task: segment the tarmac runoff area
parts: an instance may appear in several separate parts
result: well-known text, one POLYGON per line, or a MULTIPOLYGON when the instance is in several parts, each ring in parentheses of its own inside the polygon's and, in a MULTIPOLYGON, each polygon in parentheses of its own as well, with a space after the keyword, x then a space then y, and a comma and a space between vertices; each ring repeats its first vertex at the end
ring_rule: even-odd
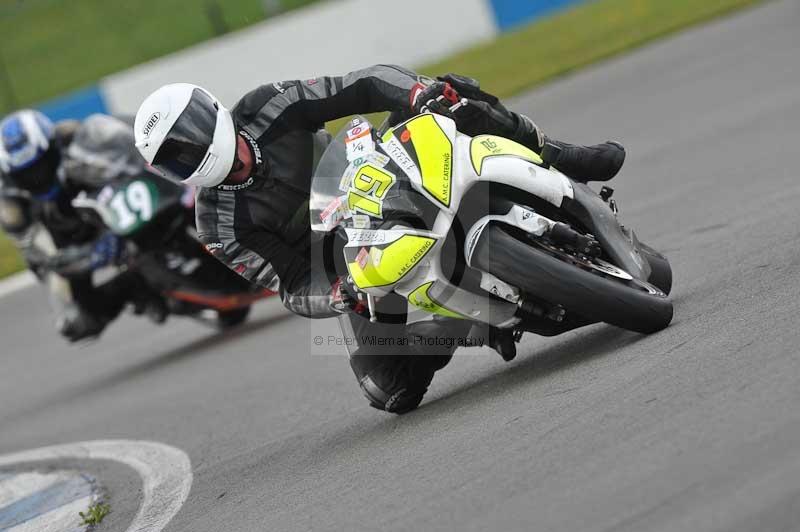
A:
MULTIPOLYGON (((0 299, 0 453, 14 453, 57 443, 115 439, 163 442, 191 457, 192 489, 164 531, 339 530, 719 531, 794 530, 800 521, 800 356, 800 280, 798 142, 800 135, 800 2, 777 0, 685 32, 562 79, 510 102, 559 139, 587 143, 618 138, 629 150, 623 173, 611 182, 623 222, 670 258, 675 272, 675 320, 667 330, 646 337, 599 324, 552 339, 525 336, 516 359, 507 365, 488 348, 461 348, 450 365, 438 373, 419 411, 398 418, 367 407, 341 348, 315 356, 312 338, 339 334, 336 320, 312 321, 289 315, 275 299, 258 305, 249 324, 221 335, 190 320, 172 319, 162 328, 128 316, 113 324, 99 342, 72 346, 57 338, 42 290, 28 287, 0 299)), ((107 530, 127 530, 140 509, 143 480, 131 466, 93 459, 48 461, 57 471, 86 471, 111 493, 107 530), (115 473, 90 470, 95 462, 115 473)), ((42 471, 26 462, 25 471, 42 471)))

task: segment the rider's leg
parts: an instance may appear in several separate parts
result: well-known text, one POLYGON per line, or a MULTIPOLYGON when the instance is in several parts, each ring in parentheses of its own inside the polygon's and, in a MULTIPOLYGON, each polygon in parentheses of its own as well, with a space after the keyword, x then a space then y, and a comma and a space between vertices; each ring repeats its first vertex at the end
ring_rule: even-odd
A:
POLYGON ((449 362, 451 355, 382 354, 379 350, 361 347, 350 358, 350 363, 362 391, 372 407, 392 413, 401 414, 411 411, 419 405, 431 382, 435 372, 443 367, 449 362))
POLYGON ((419 405, 432 380, 434 373, 450 362, 458 342, 441 340, 465 337, 471 324, 462 320, 438 320, 416 323, 409 326, 404 325, 406 302, 402 297, 391 295, 378 302, 378 312, 388 313, 387 307, 395 307, 398 324, 371 323, 369 319, 355 314, 349 314, 341 318, 348 321, 343 328, 353 334, 359 347, 350 357, 350 363, 361 389, 372 407, 392 413, 402 414, 414 409, 419 405))

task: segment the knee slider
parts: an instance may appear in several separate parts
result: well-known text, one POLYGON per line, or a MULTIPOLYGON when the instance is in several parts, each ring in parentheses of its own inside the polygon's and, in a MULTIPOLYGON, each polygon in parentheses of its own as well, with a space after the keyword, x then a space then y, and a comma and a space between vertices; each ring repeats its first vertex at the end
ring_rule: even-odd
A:
POLYGON ((372 407, 381 410, 391 413, 402 414, 410 411, 416 408, 420 403, 424 393, 419 393, 409 392, 406 388, 402 388, 391 394, 384 391, 367 375, 360 380, 359 384, 362 391, 372 407))

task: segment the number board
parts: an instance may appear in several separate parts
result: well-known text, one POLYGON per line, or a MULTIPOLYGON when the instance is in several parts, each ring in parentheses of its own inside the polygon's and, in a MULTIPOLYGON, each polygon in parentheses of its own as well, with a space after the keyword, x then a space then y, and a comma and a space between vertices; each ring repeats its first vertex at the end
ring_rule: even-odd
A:
POLYGON ((134 180, 123 187, 115 190, 106 202, 111 214, 111 220, 107 220, 110 230, 116 234, 129 235, 137 231, 153 217, 158 201, 159 194, 155 185, 147 180, 134 180))

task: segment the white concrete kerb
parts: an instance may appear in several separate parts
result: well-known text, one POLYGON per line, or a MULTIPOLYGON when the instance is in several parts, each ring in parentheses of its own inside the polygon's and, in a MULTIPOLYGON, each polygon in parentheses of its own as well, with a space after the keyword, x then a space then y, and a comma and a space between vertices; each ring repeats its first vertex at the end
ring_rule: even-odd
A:
POLYGON ((36 284, 36 277, 29 271, 24 271, 12 275, 4 279, 0 280, 0 298, 1 298, 36 284))
POLYGON ((138 511, 126 532, 160 532, 178 512, 188 497, 193 478, 191 463, 187 454, 181 450, 158 442, 125 440, 98 440, 51 446, 4 455, 0 456, 0 467, 23 463, 64 459, 112 460, 130 466, 141 476, 143 483, 143 497, 138 511))

